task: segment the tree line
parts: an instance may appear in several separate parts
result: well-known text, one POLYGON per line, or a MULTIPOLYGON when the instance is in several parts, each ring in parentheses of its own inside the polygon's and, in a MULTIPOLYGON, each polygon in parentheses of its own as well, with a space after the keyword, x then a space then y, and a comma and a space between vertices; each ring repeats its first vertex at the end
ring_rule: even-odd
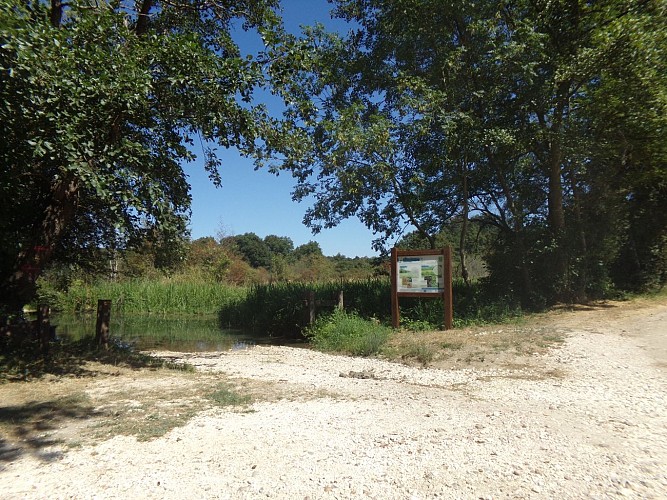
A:
POLYGON ((210 283, 235 286, 263 285, 284 282, 317 282, 361 280, 385 275, 388 269, 384 258, 358 257, 350 258, 343 255, 325 256, 317 242, 313 241, 295 247, 290 237, 271 235, 261 238, 252 232, 239 235, 216 238, 209 236, 185 242, 178 259, 168 262, 162 260, 159 249, 148 242, 140 248, 116 252, 112 254, 101 248, 96 259, 89 259, 84 266, 61 263, 55 263, 39 277, 36 284, 39 298, 48 302, 50 297, 57 297, 78 285, 94 285, 101 282, 141 282, 186 281, 194 283, 210 283))
MULTIPOLYGON (((332 15, 350 22, 348 33, 329 32, 320 24, 295 35, 283 29, 279 0, 212 2, 207 0, 73 1, 0 0, 0 303, 14 309, 34 297, 37 277, 55 264, 85 266, 106 251, 108 258, 150 247, 159 267, 182 261, 189 243, 187 228, 191 198, 184 165, 194 160, 201 143, 203 166, 214 184, 222 182, 217 148, 235 148, 272 172, 287 172, 296 179, 294 200, 314 200, 303 221, 315 232, 356 216, 377 235, 376 248, 382 251, 397 236, 413 229, 420 244, 437 247, 439 235, 456 227, 458 256, 463 278, 470 279, 469 247, 482 235, 487 239, 483 253, 489 287, 520 298, 526 307, 599 297, 615 289, 645 290, 667 282, 667 2, 663 0, 386 0, 332 0, 332 15), (265 47, 259 54, 248 54, 235 42, 235 30, 256 31, 265 47), (283 114, 271 115, 256 94, 262 88, 284 100, 283 114)), ((277 271, 283 242, 249 237, 240 239, 251 267, 277 271)))

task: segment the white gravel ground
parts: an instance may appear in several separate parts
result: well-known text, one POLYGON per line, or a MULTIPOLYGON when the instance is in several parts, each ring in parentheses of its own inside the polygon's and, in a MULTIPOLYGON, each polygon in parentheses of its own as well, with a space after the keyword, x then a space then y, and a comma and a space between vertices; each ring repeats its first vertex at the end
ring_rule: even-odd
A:
POLYGON ((252 411, 220 410, 206 412, 161 438, 143 443, 129 437, 116 437, 100 444, 71 450, 50 463, 28 455, 0 467, 0 497, 7 499, 26 498, 216 498, 245 499, 266 498, 305 499, 362 498, 393 499, 426 498, 667 498, 667 304, 654 304, 651 308, 614 316, 604 311, 591 312, 580 322, 578 314, 554 327, 568 332, 565 344, 541 357, 539 370, 508 371, 500 369, 441 370, 413 368, 374 359, 355 359, 284 347, 262 347, 219 353, 177 355, 200 369, 243 378, 298 384, 316 397, 253 404, 252 411))

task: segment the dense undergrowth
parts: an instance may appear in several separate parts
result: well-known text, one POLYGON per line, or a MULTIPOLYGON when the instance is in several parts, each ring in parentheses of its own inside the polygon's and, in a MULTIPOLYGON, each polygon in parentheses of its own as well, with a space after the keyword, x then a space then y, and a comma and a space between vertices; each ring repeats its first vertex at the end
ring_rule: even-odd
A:
POLYGON ((341 352, 357 356, 371 356, 379 353, 390 338, 392 330, 379 322, 362 318, 355 314, 337 310, 331 314, 322 316, 316 320, 314 324, 306 329, 305 334, 315 348, 324 351, 341 352))

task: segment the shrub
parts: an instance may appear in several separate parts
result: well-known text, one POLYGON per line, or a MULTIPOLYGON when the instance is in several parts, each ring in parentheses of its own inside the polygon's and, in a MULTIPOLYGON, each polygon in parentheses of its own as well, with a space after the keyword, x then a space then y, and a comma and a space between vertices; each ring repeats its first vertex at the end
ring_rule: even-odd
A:
POLYGON ((330 315, 321 317, 306 331, 306 335, 310 340, 315 348, 320 350, 340 352, 360 356, 368 356, 379 353, 388 340, 391 333, 391 329, 374 321, 361 318, 356 314, 337 310, 330 315))

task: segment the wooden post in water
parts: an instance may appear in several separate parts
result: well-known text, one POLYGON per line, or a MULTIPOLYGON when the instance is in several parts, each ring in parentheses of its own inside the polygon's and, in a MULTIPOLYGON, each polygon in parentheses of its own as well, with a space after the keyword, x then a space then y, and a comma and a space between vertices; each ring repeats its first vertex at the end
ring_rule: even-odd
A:
POLYGON ((317 307, 319 306, 334 307, 339 310, 344 311, 344 294, 343 290, 339 290, 337 299, 331 300, 315 300, 315 292, 312 290, 308 290, 305 294, 304 302, 307 308, 307 320, 308 325, 313 325, 316 318, 317 307))
POLYGON ((111 306, 111 300, 103 299, 98 300, 96 328, 96 343, 105 349, 109 349, 109 330, 111 306))
POLYGON ((48 354, 49 350, 49 342, 51 334, 50 331, 50 309, 48 305, 41 304, 38 309, 38 322, 37 326, 42 354, 45 358, 48 354))

